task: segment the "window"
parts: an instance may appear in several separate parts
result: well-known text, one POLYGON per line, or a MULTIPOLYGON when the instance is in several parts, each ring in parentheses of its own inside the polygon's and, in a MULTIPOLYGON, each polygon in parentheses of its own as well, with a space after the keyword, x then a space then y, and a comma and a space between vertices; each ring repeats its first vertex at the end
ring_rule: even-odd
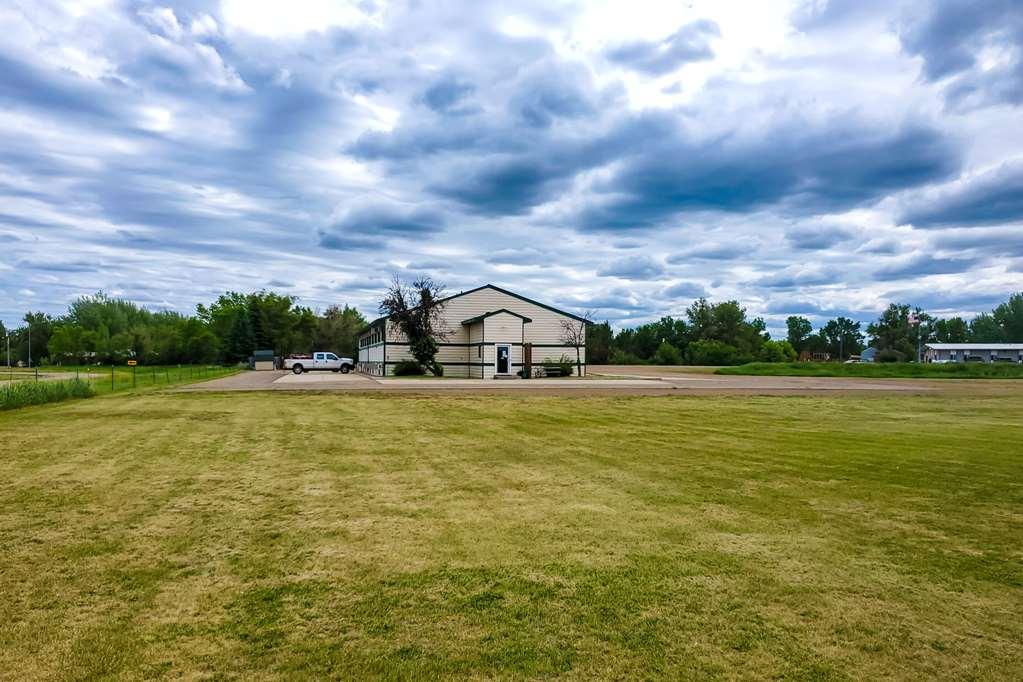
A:
POLYGON ((335 354, 331 353, 327 353, 329 354, 326 354, 326 359, 329 360, 334 361, 338 360, 338 358, 335 354))

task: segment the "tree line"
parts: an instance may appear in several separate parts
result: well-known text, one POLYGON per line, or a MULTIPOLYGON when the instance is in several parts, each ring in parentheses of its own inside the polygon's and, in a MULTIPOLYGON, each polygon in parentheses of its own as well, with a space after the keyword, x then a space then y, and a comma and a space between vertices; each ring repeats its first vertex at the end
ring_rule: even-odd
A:
MULTIPOLYGON (((353 307, 334 305, 319 315, 309 308, 297 305, 294 297, 265 291, 246 294, 227 292, 210 305, 198 305, 194 316, 170 311, 151 311, 134 303, 100 293, 75 299, 64 315, 53 317, 40 312, 28 312, 23 319, 24 325, 9 332, 0 323, 0 337, 9 337, 12 362, 64 364, 120 363, 133 358, 144 364, 234 363, 247 361, 255 349, 272 349, 278 356, 324 349, 353 358, 357 350, 357 335, 366 324, 365 318, 353 307)), ((6 353, 6 341, 3 345, 0 353, 6 353)))
MULTIPOLYGON (((352 306, 333 305, 321 314, 297 304, 295 297, 264 291, 245 294, 229 291, 208 305, 198 305, 194 316, 168 311, 152 311, 131 302, 99 293, 74 300, 64 315, 52 317, 41 312, 27 312, 20 327, 7 331, 0 322, 0 339, 9 338, 12 362, 67 364, 111 363, 134 358, 145 364, 234 363, 246 361, 255 349, 271 349, 278 355, 326 349, 354 359, 357 355, 357 336, 367 322, 352 306)), ((590 325, 586 331, 586 361, 592 364, 677 364, 732 365, 755 361, 778 362, 795 360, 801 352, 826 353, 838 360, 860 353, 868 343, 878 351, 878 360, 914 360, 918 342, 1023 342, 1023 291, 991 310, 968 321, 960 317, 940 318, 907 304, 893 303, 863 330, 860 322, 839 315, 814 330, 811 320, 801 316, 788 317, 786 339, 772 339, 762 318, 751 318, 736 300, 713 303, 701 298, 691 304, 681 318, 666 316, 654 322, 614 331, 607 321, 590 325)), ((381 312, 394 313, 382 304, 381 312)))
POLYGON ((592 364, 690 364, 731 365, 757 361, 771 362, 792 361, 805 352, 841 359, 860 354, 868 344, 877 350, 880 361, 915 360, 917 345, 934 342, 957 343, 1023 342, 1023 295, 1021 291, 987 313, 983 313, 968 321, 960 317, 940 318, 929 314, 921 308, 893 302, 878 318, 863 329, 860 322, 841 316, 828 320, 815 330, 811 321, 803 316, 791 316, 786 319, 787 338, 772 341, 762 318, 750 318, 737 301, 713 303, 701 298, 688 307, 684 318, 664 317, 656 321, 615 332, 607 321, 589 326, 587 342, 587 361, 592 364))

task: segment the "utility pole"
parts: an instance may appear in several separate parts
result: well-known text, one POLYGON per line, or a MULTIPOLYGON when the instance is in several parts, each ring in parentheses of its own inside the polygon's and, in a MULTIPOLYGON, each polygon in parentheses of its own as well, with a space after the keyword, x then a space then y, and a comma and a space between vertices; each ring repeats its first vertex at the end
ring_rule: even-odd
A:
POLYGON ((28 322, 28 365, 30 369, 32 366, 32 360, 31 353, 32 349, 31 334, 31 322, 28 322))

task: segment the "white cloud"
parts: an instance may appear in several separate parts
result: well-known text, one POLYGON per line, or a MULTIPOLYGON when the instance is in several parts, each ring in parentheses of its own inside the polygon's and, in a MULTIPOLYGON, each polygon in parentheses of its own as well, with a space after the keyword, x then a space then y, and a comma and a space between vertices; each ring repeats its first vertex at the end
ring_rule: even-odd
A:
POLYGON ((295 38, 311 32, 322 32, 334 27, 346 27, 362 25, 371 22, 374 17, 362 9, 367 4, 342 0, 306 0, 300 3, 280 2, 276 0, 224 0, 221 7, 221 13, 229 30, 239 30, 256 35, 274 38, 295 38))

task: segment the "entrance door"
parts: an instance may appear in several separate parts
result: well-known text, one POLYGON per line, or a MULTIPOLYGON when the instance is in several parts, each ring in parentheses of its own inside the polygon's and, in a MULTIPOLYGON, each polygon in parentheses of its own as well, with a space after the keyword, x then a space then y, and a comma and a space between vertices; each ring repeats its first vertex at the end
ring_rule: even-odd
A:
POLYGON ((496 345, 497 361, 496 373, 500 374, 506 374, 509 372, 510 358, 510 345, 496 345))

